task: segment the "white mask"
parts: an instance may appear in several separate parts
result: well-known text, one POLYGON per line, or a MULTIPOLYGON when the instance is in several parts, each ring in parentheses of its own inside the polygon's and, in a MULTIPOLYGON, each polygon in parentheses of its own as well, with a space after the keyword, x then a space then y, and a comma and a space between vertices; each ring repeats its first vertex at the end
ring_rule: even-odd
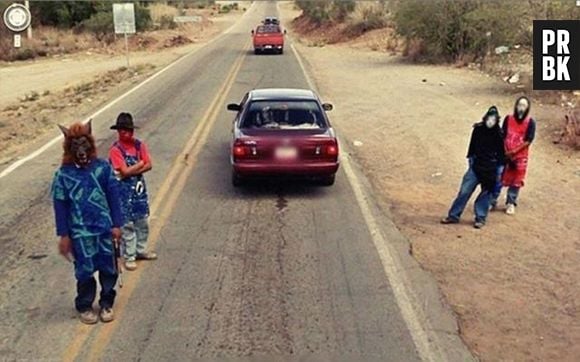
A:
POLYGON ((495 117, 489 116, 491 117, 487 117, 485 121, 485 124, 487 128, 493 128, 496 124, 497 121, 495 117))
POLYGON ((524 114, 528 111, 529 107, 529 102, 525 99, 520 99, 516 105, 516 112, 518 116, 518 118, 523 118, 524 114))

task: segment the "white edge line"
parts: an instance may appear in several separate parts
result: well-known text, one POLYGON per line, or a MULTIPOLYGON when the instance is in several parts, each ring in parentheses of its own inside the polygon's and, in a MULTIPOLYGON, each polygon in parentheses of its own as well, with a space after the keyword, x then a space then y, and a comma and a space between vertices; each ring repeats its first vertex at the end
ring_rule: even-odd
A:
MULTIPOLYGON (((125 93, 121 95, 98 110, 83 121, 85 123, 94 118, 134 92, 166 71, 191 55, 196 53, 207 46, 219 40, 225 35, 230 33, 234 27, 238 25, 241 20, 247 15, 257 2, 253 2, 251 6, 246 11, 237 21, 215 38, 211 39, 200 47, 193 50, 192 51, 181 56, 142 82, 138 84, 125 93)), ((62 133, 46 143, 35 151, 20 159, 19 159, 12 163, 0 173, 0 179, 8 175, 25 163, 35 158, 46 151, 49 148, 62 139, 62 133)))
MULTIPOLYGON (((355 173, 348 157, 341 153, 341 163, 358 204, 375 247, 378 252, 382 264, 400 311, 419 354, 423 361, 436 361, 441 360, 441 351, 428 340, 437 341, 436 337, 426 331, 431 329, 428 320, 422 316, 422 313, 414 308, 414 294, 407 288, 407 278, 402 274, 400 265, 390 245, 385 239, 372 212, 363 188, 355 173)), ((304 74, 308 84, 313 90, 318 90, 307 72, 301 57, 293 44, 290 45, 304 74)), ((339 141, 340 148, 344 149, 339 141)))

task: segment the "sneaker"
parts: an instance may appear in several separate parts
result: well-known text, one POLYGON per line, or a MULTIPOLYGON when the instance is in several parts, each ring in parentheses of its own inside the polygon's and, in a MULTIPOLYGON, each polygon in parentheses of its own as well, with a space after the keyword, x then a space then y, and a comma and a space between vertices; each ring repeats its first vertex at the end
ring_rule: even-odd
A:
POLYGON ((442 224, 455 224, 459 223, 459 220, 448 217, 444 217, 440 222, 442 224))
POLYGON ((99 315, 102 322, 106 323, 110 322, 114 320, 114 316, 113 309, 109 307, 104 307, 106 308, 102 308, 99 315))
POLYGON ((497 204, 490 204, 489 211, 494 211, 498 210, 497 204))
POLYGON ((79 312, 79 318, 82 323, 87 324, 95 324, 98 322, 98 318, 95 312, 91 309, 83 312, 79 312))
POLYGON ((475 227, 473 228, 479 229, 483 228, 485 224, 484 222, 480 221, 475 221, 473 226, 475 227))
POLYGON ((125 264, 125 269, 129 271, 133 271, 137 269, 137 264, 135 260, 126 260, 124 266, 125 264))
POLYGON ((157 254, 154 252, 144 252, 146 253, 137 254, 137 260, 154 260, 158 258, 157 254))
POLYGON ((514 215, 515 213, 515 205, 513 204, 508 204, 506 211, 506 214, 510 215, 514 215))

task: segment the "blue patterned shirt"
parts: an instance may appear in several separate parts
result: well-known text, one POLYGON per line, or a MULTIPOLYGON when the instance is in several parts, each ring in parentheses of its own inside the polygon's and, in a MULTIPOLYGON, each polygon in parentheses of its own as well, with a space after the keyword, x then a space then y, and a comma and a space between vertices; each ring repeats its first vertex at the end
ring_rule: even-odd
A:
POLYGON ((85 168, 79 167, 73 164, 69 165, 63 165, 56 171, 52 186, 52 194, 56 223, 57 235, 63 236, 67 235, 73 239, 109 233, 113 227, 121 227, 123 223, 118 191, 118 184, 115 179, 112 168, 108 162, 100 159, 95 159, 85 168))

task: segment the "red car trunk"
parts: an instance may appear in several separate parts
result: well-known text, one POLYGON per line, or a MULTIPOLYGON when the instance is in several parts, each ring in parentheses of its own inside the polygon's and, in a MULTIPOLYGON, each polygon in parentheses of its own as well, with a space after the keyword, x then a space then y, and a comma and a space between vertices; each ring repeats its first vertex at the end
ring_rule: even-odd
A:
POLYGON ((288 166, 293 164, 298 165, 305 163, 337 162, 338 150, 336 139, 330 135, 328 131, 324 130, 293 130, 289 131, 279 130, 242 130, 240 135, 234 144, 234 160, 238 163, 259 163, 270 164, 274 166, 277 164, 288 166))

